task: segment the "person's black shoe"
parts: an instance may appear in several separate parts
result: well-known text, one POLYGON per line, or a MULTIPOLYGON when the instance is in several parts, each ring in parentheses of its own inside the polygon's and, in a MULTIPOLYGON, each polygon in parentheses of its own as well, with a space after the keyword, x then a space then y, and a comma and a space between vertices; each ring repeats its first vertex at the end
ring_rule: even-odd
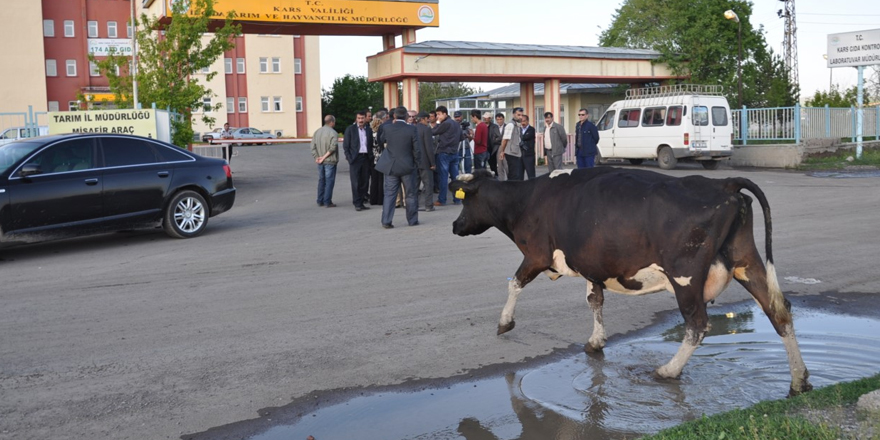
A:
POLYGON ((390 229, 394 228, 393 224, 382 224, 382 227, 385 229, 390 229))
POLYGON ((366 205, 362 205, 364 206, 361 206, 361 209, 365 210, 369 210, 370 208, 370 207, 366 205))
POLYGON ((364 208, 365 207, 357 206, 355 208, 356 211, 362 211, 364 208))
POLYGON ((329 208, 333 208, 337 207, 337 205, 331 202, 331 203, 324 205, 325 207, 329 208))
POLYGON ((431 212, 435 211, 435 210, 434 206, 430 206, 428 207, 427 208, 423 210, 427 212, 431 212))
POLYGON ((417 220, 416 222, 409 224, 409 226, 416 226, 420 224, 417 220))
POLYGON ((321 207, 325 206, 324 203, 319 203, 321 202, 317 203, 317 206, 321 207))

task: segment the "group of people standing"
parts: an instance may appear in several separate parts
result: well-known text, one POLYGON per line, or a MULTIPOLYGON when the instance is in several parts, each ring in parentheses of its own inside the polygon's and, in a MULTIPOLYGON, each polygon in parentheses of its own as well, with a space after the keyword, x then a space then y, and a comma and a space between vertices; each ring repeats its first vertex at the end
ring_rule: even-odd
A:
MULTIPOLYGON (((369 111, 357 111, 355 123, 345 128, 342 149, 349 166, 353 205, 356 211, 368 210, 370 205, 383 205, 381 224, 386 230, 394 227, 392 222, 395 208, 405 206, 407 223, 411 226, 418 225, 418 211, 432 212, 437 206, 445 206, 449 199, 448 183, 457 179, 460 164, 464 157, 464 172, 469 173, 476 169, 489 169, 501 180, 523 180, 536 178, 536 131, 521 107, 513 108, 513 121, 506 124, 504 114, 481 113, 478 109, 470 112, 470 122, 462 121, 462 112, 456 111, 451 117, 446 106, 439 106, 434 112, 417 112, 400 107, 390 110, 382 109, 373 116, 369 111), (473 141, 473 151, 467 146, 473 141)), ((312 137, 311 148, 319 173, 317 205, 324 207, 336 207, 332 200, 338 157, 338 134, 335 128, 335 116, 326 115, 323 126, 312 137)), ((577 163, 579 168, 594 166, 599 134, 586 109, 579 109, 575 140, 577 163)), ((562 157, 568 145, 568 137, 563 126, 556 123, 552 112, 546 112, 542 145, 550 172, 563 168, 562 157)), ((452 204, 460 204, 459 200, 452 198, 452 204)))

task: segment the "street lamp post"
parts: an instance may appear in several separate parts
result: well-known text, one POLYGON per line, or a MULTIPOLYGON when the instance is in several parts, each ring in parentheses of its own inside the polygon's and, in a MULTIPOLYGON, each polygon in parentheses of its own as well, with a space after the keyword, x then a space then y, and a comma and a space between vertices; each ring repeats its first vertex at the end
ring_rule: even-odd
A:
POLYGON ((738 44, 739 48, 737 68, 738 92, 738 108, 742 108, 743 104, 742 87, 741 64, 742 66, 742 39, 741 34, 742 26, 738 16, 733 10, 728 10, 724 12, 724 16, 726 19, 735 21, 738 25, 738 44))

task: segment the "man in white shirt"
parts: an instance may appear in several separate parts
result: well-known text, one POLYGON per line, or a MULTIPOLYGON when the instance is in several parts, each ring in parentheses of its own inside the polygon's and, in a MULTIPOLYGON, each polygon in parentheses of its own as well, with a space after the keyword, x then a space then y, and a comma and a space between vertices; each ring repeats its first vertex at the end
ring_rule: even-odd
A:
POLYGON ((501 145, 498 156, 499 161, 506 161, 508 168, 507 180, 524 180, 524 170, 523 166, 521 146, 520 147, 522 133, 520 125, 523 112, 523 107, 518 107, 513 109, 513 122, 508 123, 504 128, 501 145))

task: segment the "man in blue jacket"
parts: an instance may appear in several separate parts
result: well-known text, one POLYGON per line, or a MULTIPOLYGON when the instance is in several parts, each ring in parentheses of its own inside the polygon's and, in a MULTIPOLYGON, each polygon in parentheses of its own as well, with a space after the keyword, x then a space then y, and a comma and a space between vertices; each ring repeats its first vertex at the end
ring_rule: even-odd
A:
MULTIPOLYGON (((438 170, 438 180, 434 184, 439 188, 438 201, 433 204, 437 206, 444 206, 447 200, 449 179, 455 180, 459 172, 459 162, 461 158, 458 153, 459 149, 459 143, 466 138, 460 125, 449 116, 448 109, 444 106, 439 106, 436 110, 439 124, 432 130, 432 134, 439 137, 436 152, 436 166, 438 170)), ((454 204, 460 204, 459 200, 454 200, 454 204)))
POLYGON ((596 126, 589 120, 590 116, 589 112, 585 109, 580 109, 578 113, 578 117, 583 117, 582 121, 577 125, 578 132, 576 150, 576 158, 578 168, 591 168, 595 166, 595 158, 599 151, 597 145, 600 137, 596 126))

